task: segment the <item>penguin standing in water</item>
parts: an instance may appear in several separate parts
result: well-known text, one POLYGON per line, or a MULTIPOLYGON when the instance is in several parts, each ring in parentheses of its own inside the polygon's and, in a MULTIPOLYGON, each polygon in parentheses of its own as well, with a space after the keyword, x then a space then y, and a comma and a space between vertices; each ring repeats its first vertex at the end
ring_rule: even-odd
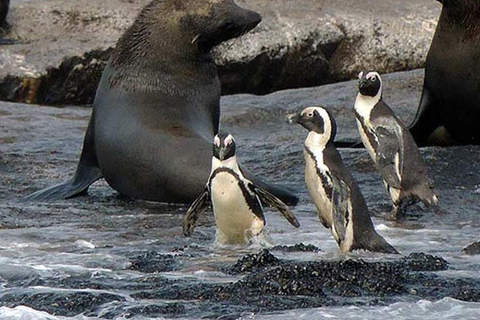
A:
POLYGON ((306 163, 305 172, 305 180, 307 188, 314 203, 320 220, 325 227, 330 229, 342 252, 348 252, 359 249, 387 253, 398 253, 396 249, 389 244, 376 232, 363 196, 356 182, 344 165, 341 157, 334 144, 334 140, 336 133, 336 122, 327 110, 319 107, 305 108, 301 113, 288 116, 290 122, 299 124, 306 128, 309 132, 305 141, 304 154, 306 163))
POLYGON ((380 75, 376 72, 365 72, 359 73, 359 91, 354 107, 357 123, 361 138, 383 179, 387 190, 392 198, 393 204, 392 216, 396 219, 404 215, 405 208, 420 201, 427 206, 438 208, 438 199, 433 191, 428 179, 426 166, 416 144, 410 133, 389 107, 382 99, 382 81, 380 75))
POLYGON ((236 156, 236 145, 233 136, 227 133, 219 133, 214 137, 213 146, 212 169, 204 192, 194 201, 185 214, 183 225, 183 232, 185 236, 190 236, 193 232, 198 216, 206 210, 208 202, 212 203, 217 232, 216 239, 220 244, 248 244, 252 238, 260 234, 264 228, 266 224, 261 201, 277 209, 295 227, 299 227, 299 223, 286 204, 269 192, 255 185, 245 178, 237 163, 236 156))

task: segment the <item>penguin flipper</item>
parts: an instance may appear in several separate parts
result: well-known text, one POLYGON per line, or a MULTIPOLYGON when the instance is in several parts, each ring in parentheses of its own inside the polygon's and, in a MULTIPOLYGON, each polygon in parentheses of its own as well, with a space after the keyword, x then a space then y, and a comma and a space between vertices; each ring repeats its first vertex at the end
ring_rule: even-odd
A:
POLYGON ((204 192, 191 204, 186 213, 184 217, 183 224, 183 234, 187 237, 192 235, 197 222, 198 218, 207 208, 207 203, 210 198, 210 194, 207 187, 204 192))
POLYGON ((346 228, 349 221, 348 220, 350 215, 348 210, 351 210, 350 197, 350 189, 348 185, 341 179, 335 176, 336 175, 331 175, 332 180, 333 184, 332 197, 332 214, 333 226, 332 231, 334 230, 336 234, 337 242, 339 243, 343 242, 345 238, 346 228))
POLYGON ((402 128, 394 121, 384 119, 384 122, 388 122, 381 125, 377 126, 375 131, 378 141, 378 145, 376 151, 376 157, 378 169, 380 172, 383 178, 388 184, 388 185, 397 189, 402 189, 402 185, 401 185, 403 170, 404 148, 402 128))
POLYGON ((268 191, 269 192, 274 195, 286 204, 294 206, 298 203, 298 198, 293 191, 285 187, 279 185, 269 184, 253 174, 243 166, 240 166, 242 172, 245 177, 249 180, 256 186, 268 191))
POLYGON ((50 201, 70 198, 81 194, 85 192, 91 184, 103 177, 101 170, 98 164, 95 148, 94 133, 94 117, 92 114, 84 140, 82 152, 75 174, 69 181, 53 186, 37 191, 23 198, 24 201, 50 201))
POLYGON ((254 190, 257 195, 261 201, 274 208, 280 212, 287 220, 290 224, 297 228, 300 226, 300 225, 297 219, 290 210, 288 206, 284 202, 268 191, 252 184, 254 190))

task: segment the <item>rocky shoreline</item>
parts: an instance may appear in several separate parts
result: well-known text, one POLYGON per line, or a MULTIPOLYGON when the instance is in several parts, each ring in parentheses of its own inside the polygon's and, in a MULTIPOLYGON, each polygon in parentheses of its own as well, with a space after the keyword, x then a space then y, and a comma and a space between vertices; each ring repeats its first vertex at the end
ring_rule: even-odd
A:
MULTIPOLYGON (((461 301, 480 302, 480 280, 478 273, 478 253, 478 220, 480 168, 480 150, 478 146, 437 147, 423 148, 422 152, 439 195, 445 215, 414 209, 405 222, 395 223, 384 220, 390 202, 366 151, 362 149, 340 149, 342 157, 361 187, 379 230, 403 255, 395 256, 358 252, 342 255, 331 236, 318 222, 304 185, 302 143, 305 138, 305 131, 286 123, 284 115, 311 105, 321 104, 329 108, 337 119, 339 139, 345 141, 358 139, 352 109, 356 89, 356 80, 311 88, 281 91, 264 96, 243 94, 222 97, 222 127, 232 132, 238 141, 238 153, 244 165, 267 180, 289 186, 299 192, 300 204, 293 209, 302 227, 293 231, 279 216, 267 211, 268 229, 279 246, 270 249, 218 250, 212 247, 214 236, 212 215, 207 213, 201 217, 192 238, 182 236, 181 223, 186 207, 133 200, 121 197, 103 181, 93 184, 87 196, 49 203, 24 203, 21 196, 68 178, 74 172, 91 109, 79 107, 54 108, 1 102, 0 107, 0 231, 2 258, 0 273, 0 307, 27 306, 53 315, 71 317, 81 314, 87 317, 109 319, 138 316, 236 319, 245 314, 327 306, 386 306, 398 302, 436 301, 447 296, 461 301)), ((384 77, 386 99, 401 119, 408 122, 414 114, 420 95, 423 70, 390 74, 384 77)))
MULTIPOLYGON (((347 0, 304 0, 300 5, 297 1, 285 0, 272 2, 263 0, 241 0, 239 4, 260 12, 264 18, 262 24, 252 32, 243 37, 220 46, 215 53, 222 85, 223 94, 246 93, 264 94, 281 89, 314 86, 354 78, 359 69, 375 69, 381 73, 415 69, 423 66, 441 8, 438 2, 431 0, 382 1, 368 0, 358 3, 347 0)), ((39 0, 24 2, 12 3, 9 21, 12 27, 8 37, 17 40, 15 45, 2 46, 0 53, 0 100, 48 105, 82 105, 92 103, 97 84, 110 52, 119 36, 131 23, 139 11, 149 0, 128 1, 124 0, 39 0)))

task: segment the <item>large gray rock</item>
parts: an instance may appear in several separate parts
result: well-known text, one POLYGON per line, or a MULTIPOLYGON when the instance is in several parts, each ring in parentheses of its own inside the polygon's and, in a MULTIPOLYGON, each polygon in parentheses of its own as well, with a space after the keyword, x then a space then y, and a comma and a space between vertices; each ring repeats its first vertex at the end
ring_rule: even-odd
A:
MULTIPOLYGON (((365 0, 361 1, 341 0, 281 0, 277 1, 257 0, 238 0, 240 5, 256 10, 263 15, 264 21, 257 29, 241 38, 222 45, 215 52, 224 94, 247 92, 261 94, 281 89, 318 85, 355 77, 358 70, 366 68, 376 69, 382 73, 422 67, 436 24, 441 6, 434 0, 365 0)), ((9 20, 13 27, 8 37, 17 39, 17 44, 2 47, 0 53, 0 99, 11 101, 45 104, 88 104, 92 102, 98 81, 109 54, 109 48, 113 47, 121 34, 132 22, 138 12, 149 0, 44 0, 26 1, 13 2, 9 20)))

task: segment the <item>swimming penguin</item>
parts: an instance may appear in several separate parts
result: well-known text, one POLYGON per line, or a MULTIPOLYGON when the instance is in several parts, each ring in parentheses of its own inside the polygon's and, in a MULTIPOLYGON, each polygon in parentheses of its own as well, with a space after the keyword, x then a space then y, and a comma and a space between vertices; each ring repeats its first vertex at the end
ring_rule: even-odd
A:
POLYGON ((380 75, 376 72, 366 72, 359 72, 359 90, 354 107, 357 123, 361 138, 382 177, 393 202, 392 217, 397 218, 404 213, 406 207, 421 201, 427 206, 438 208, 438 200, 429 181, 426 166, 416 144, 410 133, 389 107, 382 99, 382 81, 380 75))
POLYGON ((236 160, 236 145, 233 136, 227 133, 219 133, 214 137, 213 148, 212 166, 210 175, 204 191, 192 204, 188 209, 185 215, 183 225, 183 232, 185 236, 190 236, 193 232, 198 216, 205 211, 208 201, 212 203, 217 233, 216 237, 218 242, 222 244, 247 244, 255 236, 261 233, 266 224, 261 201, 277 209, 295 227, 299 227, 299 223, 286 204, 269 192, 255 185, 245 178, 236 160))
POLYGON ((298 114, 289 115, 288 118, 291 123, 297 123, 309 130, 304 147, 304 155, 306 163, 305 172, 305 180, 307 188, 316 207, 319 219, 325 227, 330 229, 342 252, 348 252, 358 249, 388 253, 398 253, 396 249, 389 244, 377 233, 371 220, 367 205, 356 182, 344 165, 341 157, 334 144, 334 140, 336 133, 336 122, 328 111, 320 107, 311 107, 305 109, 298 114))

